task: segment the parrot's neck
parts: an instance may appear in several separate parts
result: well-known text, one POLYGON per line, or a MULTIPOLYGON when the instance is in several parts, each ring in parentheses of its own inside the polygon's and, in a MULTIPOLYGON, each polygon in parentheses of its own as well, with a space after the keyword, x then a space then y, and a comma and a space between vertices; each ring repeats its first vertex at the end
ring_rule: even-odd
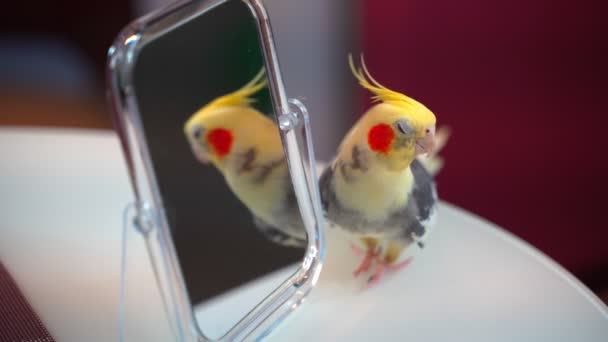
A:
POLYGON ((225 173, 225 166, 226 162, 225 158, 220 159, 216 157, 215 157, 210 160, 213 165, 223 174, 225 173))
MULTIPOLYGON (((238 151, 246 150, 243 147, 235 143, 233 147, 231 152, 227 155, 223 157, 219 157, 215 154, 211 160, 212 164, 225 176, 226 176, 227 171, 234 170, 241 167, 241 164, 245 162, 243 159, 244 153, 238 151)), ((251 158, 255 158, 254 154, 251 158)))
POLYGON ((354 168, 347 163, 338 161, 335 165, 335 189, 337 198, 345 208, 359 212, 369 220, 382 220, 388 214, 406 205, 409 194, 413 186, 413 176, 409 166, 399 171, 394 171, 377 163, 370 163, 364 168, 354 168))

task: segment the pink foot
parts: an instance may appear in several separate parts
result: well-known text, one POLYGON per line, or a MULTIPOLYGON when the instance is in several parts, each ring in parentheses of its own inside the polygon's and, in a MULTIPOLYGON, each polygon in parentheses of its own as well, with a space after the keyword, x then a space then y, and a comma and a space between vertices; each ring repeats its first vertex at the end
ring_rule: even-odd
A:
POLYGON ((364 256, 366 253, 359 247, 356 244, 352 243, 350 245, 353 252, 358 256, 364 256))
POLYGON ((355 245, 351 245, 351 247, 355 253, 359 256, 363 256, 363 259, 359 265, 352 274, 356 277, 363 272, 365 272, 369 270, 371 266, 373 261, 377 258, 377 253, 371 250, 364 252, 356 246, 355 245))
POLYGON ((410 257, 405 260, 399 263, 395 264, 387 265, 387 269, 390 271, 397 271, 401 270, 405 268, 411 263, 412 259, 412 257, 410 257))
POLYGON ((367 288, 371 288, 377 285, 380 281, 385 271, 385 264, 381 262, 377 262, 376 269, 374 273, 368 280, 367 288))
POLYGON ((368 271, 371 266, 373 259, 374 261, 375 255, 372 253, 367 253, 363 259, 360 264, 355 270, 352 274, 356 277, 363 272, 364 272, 368 271))
POLYGON ((377 257, 375 258, 376 264, 376 269, 374 273, 368 280, 367 288, 371 288, 375 286, 379 283, 383 276, 387 272, 393 272, 401 270, 407 267, 411 263, 412 259, 411 257, 399 263, 395 264, 388 264, 383 260, 377 257))

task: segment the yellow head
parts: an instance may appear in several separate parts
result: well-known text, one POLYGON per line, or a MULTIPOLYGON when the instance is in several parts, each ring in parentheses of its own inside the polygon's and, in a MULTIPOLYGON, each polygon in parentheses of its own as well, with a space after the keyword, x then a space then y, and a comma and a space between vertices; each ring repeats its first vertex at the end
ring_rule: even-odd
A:
POLYGON ((361 86, 374 93, 373 100, 381 102, 368 110, 347 136, 342 144, 351 144, 359 142, 364 139, 368 148, 373 151, 376 159, 392 170, 401 170, 407 167, 417 155, 431 152, 434 146, 434 139, 436 119, 434 114, 426 107, 417 101, 401 93, 388 89, 375 80, 368 71, 363 59, 361 57, 361 68, 356 69, 353 62, 352 56, 349 56, 349 63, 351 70, 361 86))
POLYGON ((262 79, 265 74, 263 68, 254 78, 243 87, 236 91, 219 97, 203 107, 192 115, 184 125, 184 133, 189 142, 195 156, 203 163, 211 162, 221 170, 227 160, 238 151, 262 144, 273 144, 275 140, 281 146, 277 128, 271 120, 255 109, 250 105, 254 100, 250 97, 266 85, 266 80, 262 79))

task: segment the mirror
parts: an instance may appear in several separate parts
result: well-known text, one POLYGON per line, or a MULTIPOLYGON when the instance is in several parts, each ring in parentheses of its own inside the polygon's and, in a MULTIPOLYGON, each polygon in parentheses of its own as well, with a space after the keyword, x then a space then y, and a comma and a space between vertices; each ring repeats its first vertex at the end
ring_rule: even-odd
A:
POLYGON ((265 294, 234 307, 213 311, 205 310, 206 301, 281 268, 290 267, 295 271, 303 256, 306 240, 306 233, 300 216, 267 85, 256 21, 247 5, 241 1, 226 1, 177 26, 174 26, 142 46, 134 62, 133 89, 155 179, 191 305, 200 330, 209 338, 219 338, 276 287, 281 284, 271 284, 265 294))

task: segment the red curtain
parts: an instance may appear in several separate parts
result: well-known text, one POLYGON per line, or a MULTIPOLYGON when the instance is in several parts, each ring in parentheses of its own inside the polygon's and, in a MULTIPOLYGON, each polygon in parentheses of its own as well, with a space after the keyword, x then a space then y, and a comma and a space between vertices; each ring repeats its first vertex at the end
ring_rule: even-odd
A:
POLYGON ((373 1, 362 2, 361 12, 364 37, 362 45, 369 68, 379 81, 424 103, 437 115, 439 124, 453 127, 453 136, 444 152, 446 167, 438 178, 440 195, 447 200, 493 221, 533 244, 590 283, 595 274, 608 274, 608 228, 606 223, 608 184, 606 143, 608 84, 608 45, 605 15, 608 6, 601 2, 499 0, 495 1, 471 0, 393 0, 373 1))

